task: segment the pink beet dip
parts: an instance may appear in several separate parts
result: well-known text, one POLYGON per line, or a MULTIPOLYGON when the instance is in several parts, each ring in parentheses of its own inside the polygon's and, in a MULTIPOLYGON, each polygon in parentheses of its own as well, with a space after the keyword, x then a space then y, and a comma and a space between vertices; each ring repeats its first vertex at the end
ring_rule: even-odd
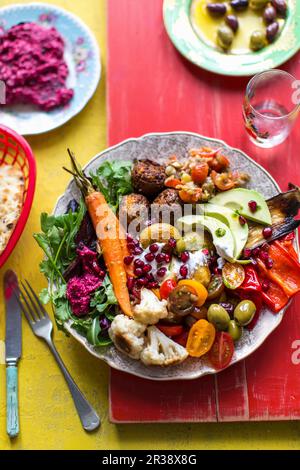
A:
POLYGON ((66 105, 73 98, 74 91, 66 87, 66 80, 69 72, 68 67, 64 59, 64 42, 61 36, 54 27, 47 28, 34 23, 21 23, 12 27, 0 36, 0 80, 4 81, 6 86, 6 104, 33 104, 46 111, 66 105))

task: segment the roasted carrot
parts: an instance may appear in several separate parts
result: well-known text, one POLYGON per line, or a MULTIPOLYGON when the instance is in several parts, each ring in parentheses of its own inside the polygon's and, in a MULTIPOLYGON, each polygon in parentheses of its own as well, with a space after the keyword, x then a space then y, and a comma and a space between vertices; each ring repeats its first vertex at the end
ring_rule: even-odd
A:
POLYGON ((132 317, 132 312, 127 284, 127 277, 124 262, 124 258, 119 233, 119 221, 109 206, 102 193, 95 190, 88 178, 84 174, 79 165, 78 165, 72 152, 68 150, 72 164, 72 171, 65 168, 65 170, 72 174, 85 199, 86 206, 96 232, 103 256, 115 294, 121 309, 127 315, 132 317))
MULTIPOLYGON (((119 238, 121 246, 123 258, 123 261, 125 257, 130 256, 130 253, 128 249, 125 231, 120 223, 119 224, 119 232, 120 236, 119 238)), ((126 273, 129 274, 127 275, 133 277, 135 276, 134 273, 133 264, 129 264, 131 265, 124 265, 126 273)))

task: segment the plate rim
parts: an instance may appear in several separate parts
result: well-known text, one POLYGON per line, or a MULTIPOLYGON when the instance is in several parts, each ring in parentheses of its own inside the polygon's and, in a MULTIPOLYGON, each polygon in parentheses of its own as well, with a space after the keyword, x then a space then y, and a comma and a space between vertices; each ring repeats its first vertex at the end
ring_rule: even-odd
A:
MULTIPOLYGON (((296 43, 294 47, 286 49, 283 59, 272 61, 272 65, 269 65, 265 68, 260 65, 265 62, 260 60, 258 55, 258 61, 250 65, 251 69, 245 71, 243 67, 231 71, 230 69, 223 70, 213 65, 213 62, 208 62, 205 60, 201 63, 188 55, 181 47, 177 37, 173 33, 169 26, 168 13, 169 4, 175 3, 177 0, 163 0, 163 23, 168 36, 173 45, 180 54, 187 60, 198 67, 215 74, 223 76, 242 77, 251 76, 269 69, 279 67, 293 57, 300 49, 300 34, 296 35, 296 43)), ((295 0, 295 10, 300 12, 300 7, 295 0)), ((189 2, 189 9, 193 0, 179 0, 183 2, 189 2)), ((197 35, 191 24, 191 29, 196 37, 197 35)), ((210 47, 203 42, 202 43, 206 49, 210 47)), ((298 26, 296 22, 294 26, 298 26)), ((200 43, 202 41, 198 38, 200 43)))
POLYGON ((27 9, 25 10, 33 9, 36 7, 55 12, 59 12, 72 19, 74 22, 79 24, 82 29, 89 38, 91 42, 93 50, 95 51, 95 65, 94 82, 90 89, 90 91, 85 100, 81 102, 81 103, 70 117, 57 124, 56 125, 54 120, 54 125, 44 130, 37 129, 30 132, 22 132, 21 135, 24 136, 39 135, 47 133, 59 128, 67 123, 80 113, 87 105, 94 95, 101 79, 102 73, 102 52, 93 32, 79 16, 62 7, 53 4, 37 2, 24 3, 26 4, 19 3, 15 3, 1 7, 0 8, 0 20, 3 12, 4 13, 11 10, 27 9))
MULTIPOLYGON (((165 381, 188 380, 192 380, 209 375, 214 375, 244 360, 256 351, 275 330, 281 323, 285 313, 291 304, 293 299, 291 299, 285 307, 280 312, 276 314, 279 320, 267 334, 264 334, 254 349, 252 350, 241 359, 229 364, 227 367, 221 370, 213 370, 198 374, 197 371, 189 374, 189 376, 182 375, 175 377, 159 377, 147 376, 134 370, 125 370, 117 365, 110 357, 106 356, 88 344, 86 339, 74 330, 70 325, 71 321, 65 323, 64 327, 73 338, 84 346, 87 351, 95 357, 103 361, 111 367, 116 370, 130 374, 144 379, 163 382, 165 381)), ((148 137, 161 137, 181 135, 186 135, 204 139, 219 144, 243 155, 249 161, 261 170, 272 182, 278 191, 281 192, 279 185, 268 171, 248 155, 242 150, 231 146, 222 140, 211 137, 207 137, 194 132, 184 131, 172 131, 170 132, 152 132, 144 134, 138 137, 131 137, 109 147, 97 154, 84 165, 83 169, 84 171, 97 160, 101 158, 106 154, 130 142, 138 142, 148 137)), ((72 178, 67 185, 64 193, 58 197, 52 213, 55 214, 58 206, 72 184, 73 180, 72 178)), ((296 237, 296 248, 299 257, 299 248, 298 237, 296 237)))

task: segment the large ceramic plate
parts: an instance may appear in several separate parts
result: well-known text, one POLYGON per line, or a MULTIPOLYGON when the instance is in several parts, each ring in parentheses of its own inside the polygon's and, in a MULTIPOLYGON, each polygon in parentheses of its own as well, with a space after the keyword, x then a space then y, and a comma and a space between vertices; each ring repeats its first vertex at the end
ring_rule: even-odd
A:
POLYGON ((192 0, 164 0, 163 9, 164 23, 169 36, 171 40, 180 53, 193 63, 212 72, 225 75, 244 76, 252 75, 278 66, 282 64, 294 55, 300 49, 300 4, 299 0, 288 0, 289 12, 283 29, 278 39, 272 44, 257 52, 251 52, 244 54, 235 55, 230 53, 226 54, 221 52, 202 41, 195 31, 191 24, 190 15, 192 0))
POLYGON ((78 18, 67 11, 55 6, 44 3, 31 3, 11 5, 0 9, 0 32, 9 28, 21 22, 35 22, 46 27, 55 27, 62 36, 65 42, 65 59, 69 69, 69 75, 67 81, 67 86, 74 89, 74 97, 67 105, 49 112, 45 112, 31 106, 0 106, 0 122, 16 130, 23 135, 38 134, 52 130, 64 124, 81 111, 93 95, 100 79, 101 73, 100 52, 95 39, 88 27, 78 18))
MULTIPOLYGON (((185 158, 189 149, 204 146, 210 146, 214 148, 224 147, 224 151, 230 159, 232 168, 247 172, 251 177, 249 188, 258 189, 267 199, 279 193, 279 187, 272 177, 260 166, 240 150, 231 147, 219 140, 206 138, 196 134, 185 132, 148 134, 142 137, 127 140, 95 156, 85 168, 86 173, 93 171, 105 160, 115 160, 120 159, 129 160, 148 158, 160 160, 172 154, 176 154, 181 160, 185 158)), ((104 348, 95 348, 88 344, 87 340, 71 328, 70 324, 66 324, 67 330, 95 356, 103 360, 114 368, 131 374, 150 379, 157 380, 194 379, 203 375, 216 373, 215 369, 207 362, 202 359, 189 358, 182 364, 165 368, 153 366, 149 367, 124 355, 112 346, 104 348)), ((275 315, 266 307, 261 314, 258 322, 251 332, 245 329, 242 338, 237 344, 231 365, 245 358, 255 351, 281 322, 285 309, 275 315)), ((64 194, 57 202, 54 212, 57 215, 65 212, 69 201, 80 196, 75 184, 71 181, 64 194)))

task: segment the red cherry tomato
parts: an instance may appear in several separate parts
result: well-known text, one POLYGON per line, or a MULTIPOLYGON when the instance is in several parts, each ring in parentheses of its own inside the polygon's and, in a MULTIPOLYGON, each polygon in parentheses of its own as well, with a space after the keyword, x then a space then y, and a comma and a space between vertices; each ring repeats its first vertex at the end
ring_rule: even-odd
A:
POLYGON ((160 287, 160 295, 161 299, 166 299, 168 298, 170 293, 177 285, 177 284, 176 280, 172 279, 166 279, 168 280, 164 281, 160 287))
POLYGON ((230 163, 227 157, 220 153, 217 153, 210 163, 210 168, 218 172, 221 172, 227 169, 230 163))
POLYGON ((232 337, 228 333, 222 332, 218 332, 216 335, 215 340, 208 354, 211 364, 217 369, 222 369, 228 366, 231 361, 234 351, 234 343, 232 337))
POLYGON ((186 347, 188 336, 189 331, 183 331, 181 334, 172 338, 173 340, 174 341, 184 347, 186 347))
POLYGON ((226 173, 218 173, 214 170, 212 170, 211 175, 213 182, 217 188, 221 191, 225 191, 230 189, 234 187, 235 186, 235 182, 230 174, 226 173))
POLYGON ((156 327, 163 333, 167 336, 172 337, 176 337, 182 334, 183 332, 183 326, 181 325, 165 325, 157 324, 156 327))
POLYGON ((197 165, 192 169, 191 174, 192 179, 195 183, 200 185, 204 182, 208 175, 209 169, 209 167, 207 163, 205 162, 197 164, 197 165))

